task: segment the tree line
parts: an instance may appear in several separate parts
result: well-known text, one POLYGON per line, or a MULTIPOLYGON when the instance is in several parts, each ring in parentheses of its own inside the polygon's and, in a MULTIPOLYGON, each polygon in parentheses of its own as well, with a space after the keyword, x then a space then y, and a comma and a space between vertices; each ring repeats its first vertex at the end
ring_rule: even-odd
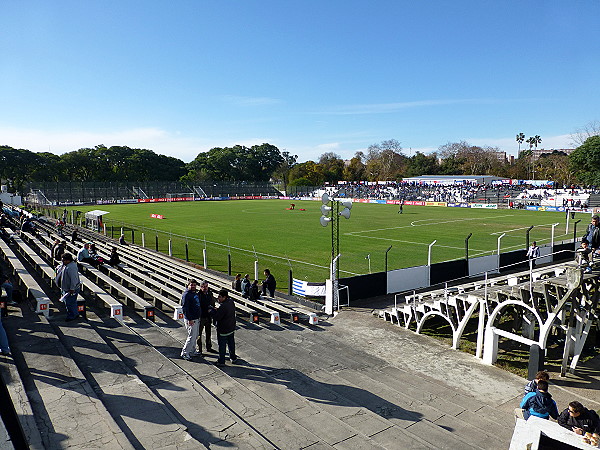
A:
POLYGON ((407 155, 398 140, 391 139, 369 146, 366 151, 359 151, 347 162, 333 152, 323 153, 317 161, 296 162, 298 157, 267 143, 250 147, 238 145, 231 147, 216 147, 206 152, 199 153, 193 161, 186 163, 177 158, 158 154, 151 150, 120 146, 85 148, 59 155, 46 152, 40 153, 0 145, 0 179, 8 182, 12 190, 20 190, 27 182, 90 181, 120 182, 125 181, 232 181, 264 182, 275 180, 283 184, 284 191, 288 185, 305 186, 317 186, 326 182, 394 180, 421 175, 490 175, 518 179, 546 179, 568 185, 575 183, 600 185, 600 133, 587 136, 570 156, 558 151, 533 159, 533 150, 541 141, 539 135, 528 139, 529 149, 519 150, 525 135, 518 133, 519 155, 512 165, 497 148, 476 146, 463 141, 443 144, 434 152, 427 154, 419 152, 407 155))

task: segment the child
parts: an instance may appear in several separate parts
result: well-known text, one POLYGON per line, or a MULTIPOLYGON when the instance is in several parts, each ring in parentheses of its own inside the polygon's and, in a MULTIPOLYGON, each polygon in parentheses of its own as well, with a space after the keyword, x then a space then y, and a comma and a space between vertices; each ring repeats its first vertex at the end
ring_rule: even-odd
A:
POLYGON ((524 389, 524 395, 526 395, 531 392, 535 392, 537 389, 537 385, 538 381, 542 380, 546 382, 550 379, 548 372, 544 371, 539 371, 536 375, 534 380, 529 381, 526 385, 524 389))
POLYGON ((580 267, 585 267, 585 272, 591 272, 591 268, 590 255, 592 253, 592 249, 589 246, 589 240, 583 238, 580 246, 577 250, 576 257, 577 262, 580 267))

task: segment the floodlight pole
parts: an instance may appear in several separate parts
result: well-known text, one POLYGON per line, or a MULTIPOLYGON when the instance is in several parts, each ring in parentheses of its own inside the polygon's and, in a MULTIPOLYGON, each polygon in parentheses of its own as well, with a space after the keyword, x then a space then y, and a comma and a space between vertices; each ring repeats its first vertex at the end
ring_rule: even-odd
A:
POLYGON ((498 272, 500 272, 500 244, 501 246, 500 242, 502 238, 506 235, 506 233, 502 233, 498 238, 497 242, 497 246, 498 264, 498 272))

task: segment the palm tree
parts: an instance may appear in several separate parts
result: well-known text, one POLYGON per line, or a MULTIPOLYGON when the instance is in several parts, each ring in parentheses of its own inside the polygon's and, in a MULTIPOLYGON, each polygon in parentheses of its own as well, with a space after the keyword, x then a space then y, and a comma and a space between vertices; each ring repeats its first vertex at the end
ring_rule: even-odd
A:
MULTIPOLYGON (((541 137, 538 135, 533 136, 535 137, 529 137, 526 141, 529 145, 530 151, 534 146, 537 150, 538 143, 539 145, 542 141, 541 137)), ((533 176, 535 179, 535 166, 533 162, 533 153, 532 151, 531 157, 532 169, 533 176)))
POLYGON ((520 146, 523 142, 525 138, 525 137, 524 133, 521 132, 516 135, 516 141, 518 142, 519 146, 518 156, 519 154, 520 156, 520 146))

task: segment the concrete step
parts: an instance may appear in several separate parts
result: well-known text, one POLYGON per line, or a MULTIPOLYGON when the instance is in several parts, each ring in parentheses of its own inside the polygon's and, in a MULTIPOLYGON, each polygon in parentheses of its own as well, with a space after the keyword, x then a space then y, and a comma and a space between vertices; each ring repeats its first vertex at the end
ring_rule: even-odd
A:
POLYGON ((129 368, 96 331, 99 318, 90 310, 87 321, 82 321, 66 323, 58 317, 51 322, 61 340, 108 410, 132 443, 138 444, 146 448, 160 448, 171 446, 184 449, 197 447, 199 443, 186 431, 186 427, 175 417, 158 396, 153 393, 129 368))
POLYGON ((44 316, 38 316, 30 310, 26 304, 21 305, 21 316, 14 313, 3 321, 11 343, 11 348, 18 367, 44 448, 84 447, 89 448, 134 448, 97 395, 55 334, 54 330, 44 316))
MULTIPOLYGON (((179 358, 182 342, 165 333, 160 329, 140 320, 133 318, 136 323, 131 327, 150 344, 166 356, 172 359, 172 363, 181 368, 200 388, 204 389, 220 402, 222 408, 227 409, 274 446, 284 448, 305 448, 317 445, 333 446, 299 423, 282 413, 265 400, 245 387, 212 364, 216 357, 212 356, 205 358, 197 357, 192 361, 186 361, 179 358)), ((181 413, 181 408, 177 404, 177 410, 181 413)))
MULTIPOLYGON (((369 383, 353 386, 341 378, 331 375, 332 370, 339 370, 342 365, 334 362, 329 355, 323 356, 312 353, 312 355, 304 355, 305 347, 297 348, 291 353, 288 349, 287 340, 280 336, 275 342, 271 342, 273 333, 254 333, 252 338, 245 341, 245 351, 248 355, 248 360, 255 364, 270 368, 275 378, 279 379, 292 378, 285 384, 305 397, 312 400, 334 416, 342 418, 351 418, 359 413, 371 418, 371 423, 366 422, 360 426, 374 425, 380 427, 387 421, 389 426, 397 424, 396 431, 402 441, 415 440, 425 446, 431 445, 434 449, 449 442, 469 449, 468 443, 454 437, 446 430, 433 430, 428 435, 447 434, 443 440, 426 443, 421 433, 407 432, 408 427, 423 419, 423 413, 401 407, 380 397, 371 387, 369 383), (333 361, 334 367, 308 371, 305 363, 308 358, 312 367, 322 367, 333 361), (277 363, 292 369, 278 371, 274 367, 277 363), (302 370, 294 370, 294 365, 299 366, 302 370), (369 386, 368 390, 363 386, 369 386)), ((358 428, 363 433, 375 439, 376 432, 358 428)), ((338 344, 337 349, 338 354, 345 355, 347 349, 338 344)), ((435 414, 436 419, 444 415, 432 409, 431 415, 435 414)), ((347 369, 359 371, 364 368, 359 364, 357 369, 347 369)), ((314 333, 321 339, 323 333, 314 333)), ((431 422, 430 428, 439 428, 431 422)), ((357 366, 357 360, 353 360, 353 366, 357 366)), ((303 341, 309 340, 306 335, 303 341)), ((368 362, 369 358, 363 358, 368 362)))

